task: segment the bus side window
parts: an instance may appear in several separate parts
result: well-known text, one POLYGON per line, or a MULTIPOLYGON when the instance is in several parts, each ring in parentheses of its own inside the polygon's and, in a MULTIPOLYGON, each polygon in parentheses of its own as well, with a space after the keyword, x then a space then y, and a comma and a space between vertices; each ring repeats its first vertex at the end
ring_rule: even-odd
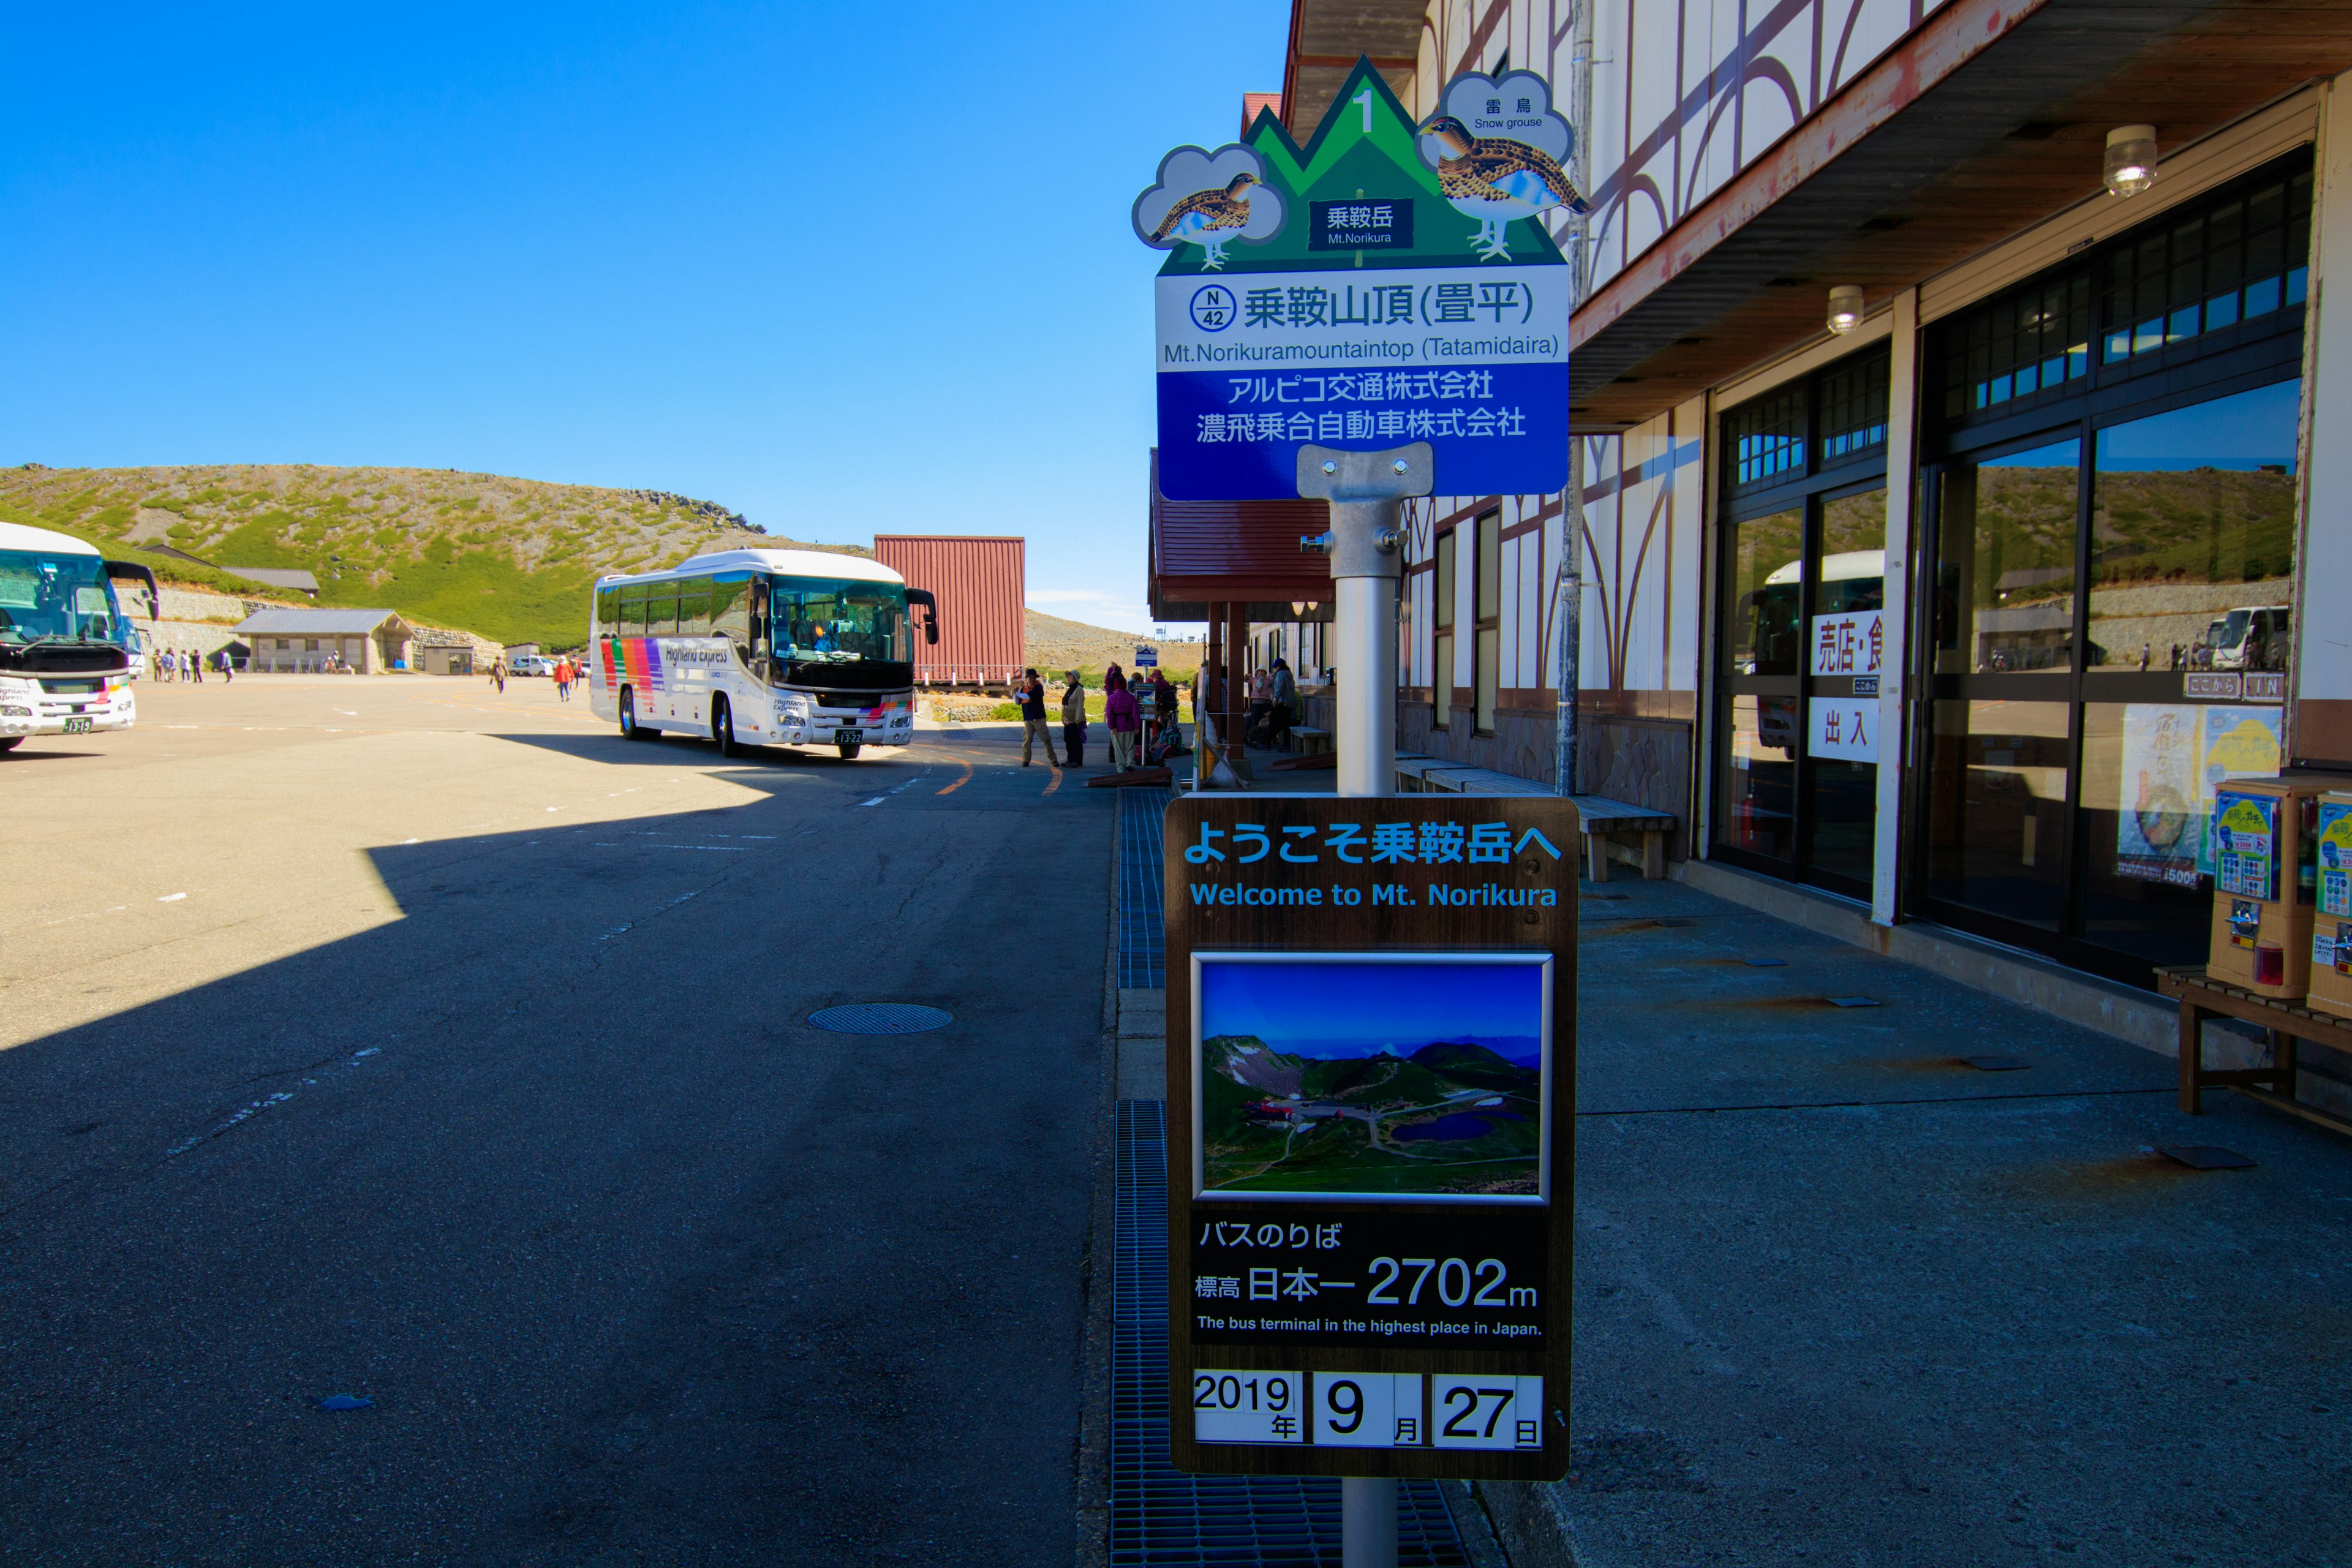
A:
POLYGON ((614 629, 617 620, 618 591, 615 587, 598 590, 595 595, 595 617, 599 629, 608 632, 614 629))
POLYGON ((710 605, 710 630, 712 634, 726 637, 740 646, 748 646, 750 639, 750 584, 745 581, 715 584, 710 605))
POLYGON ((680 636, 698 637, 711 635, 711 605, 710 584, 708 579, 684 581, 679 585, 680 594, 677 631, 680 636))

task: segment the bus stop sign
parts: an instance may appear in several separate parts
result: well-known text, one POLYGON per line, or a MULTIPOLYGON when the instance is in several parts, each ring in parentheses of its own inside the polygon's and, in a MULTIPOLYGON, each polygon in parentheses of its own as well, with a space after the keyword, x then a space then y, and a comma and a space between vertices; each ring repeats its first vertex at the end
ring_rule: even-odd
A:
POLYGON ((1265 110, 1241 143, 1172 150, 1132 210, 1138 237, 1169 254, 1155 283, 1160 488, 1174 500, 1286 499, 1296 495, 1297 451, 1305 445, 1371 452, 1426 439, 1447 493, 1551 493, 1567 484, 1570 268, 1539 220, 1545 213, 1585 210, 1563 170, 1573 139, 1542 78, 1525 71, 1457 76, 1435 113, 1416 126, 1368 59, 1361 59, 1304 149, 1265 110))

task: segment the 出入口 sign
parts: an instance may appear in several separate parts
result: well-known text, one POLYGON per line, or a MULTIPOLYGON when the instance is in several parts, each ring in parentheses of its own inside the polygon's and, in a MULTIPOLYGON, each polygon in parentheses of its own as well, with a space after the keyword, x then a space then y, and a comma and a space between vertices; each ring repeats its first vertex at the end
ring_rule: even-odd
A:
POLYGON ((1570 270, 1540 219, 1584 208, 1563 167, 1574 141, 1542 78, 1523 71, 1456 77, 1435 112, 1416 125, 1368 60, 1360 61, 1303 150, 1274 116, 1263 112, 1242 143, 1171 151, 1132 214, 1139 237, 1170 254, 1157 281, 1160 485, 1174 500, 1294 497, 1298 448, 1306 443, 1365 452, 1428 440, 1442 484, 1453 493, 1555 492, 1565 483, 1570 270))
POLYGON ((1179 796, 1166 816, 1172 1454, 1182 1469, 1533 1479, 1566 1473, 1578 822, 1572 805, 1552 797, 1193 795, 1179 796))

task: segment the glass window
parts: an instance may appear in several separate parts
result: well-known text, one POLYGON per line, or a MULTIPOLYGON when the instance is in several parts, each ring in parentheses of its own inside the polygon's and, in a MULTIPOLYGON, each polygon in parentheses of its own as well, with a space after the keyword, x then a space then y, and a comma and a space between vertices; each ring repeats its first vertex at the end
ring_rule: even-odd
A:
POLYGON ((1803 634, 1801 626, 1804 510, 1799 508, 1727 524, 1730 532, 1729 575, 1722 595, 1727 620, 1723 639, 1732 675, 1797 675, 1803 634))
POLYGON ((2082 937, 2092 943, 2152 963, 2195 963, 2207 952, 2212 897, 2207 881, 2214 868, 2210 831, 2216 786, 2227 778, 2275 777, 2280 764, 2281 708, 2234 705, 2153 702, 2086 704, 2084 710, 2083 784, 2078 830, 2083 837, 2082 937))
POLYGON ((1954 419, 2051 392, 2090 375, 2091 273, 2086 269, 2039 283, 1973 310, 1941 329, 1946 416, 1954 419))
POLYGON ((2071 439, 1978 463, 1955 462, 1944 469, 1938 531, 1936 668, 1941 675, 2071 668, 2081 443, 2071 439))
POLYGON ((1805 767, 1811 803, 1802 817, 1806 868, 1866 885, 1873 876, 1879 746, 1876 694, 1854 690, 1854 675, 1883 674, 1884 630, 1879 618, 1884 601, 1886 490, 1883 488, 1822 502, 1818 574, 1813 592, 1805 767))
POLYGON ((782 577, 773 579, 771 595, 772 619, 779 656, 794 662, 848 663, 861 660, 911 661, 905 588, 898 583, 782 577))
POLYGON ((595 617, 599 626, 609 630, 617 624, 619 598, 617 588, 606 587, 598 590, 595 595, 595 617))
POLYGON ((652 584, 645 608, 646 631, 649 636, 673 636, 677 634, 677 602, 675 584, 652 584))
POLYGON ((2141 670, 2195 668, 2282 670, 2288 667, 2294 542, 2295 460, 2301 383, 2292 381, 2100 430, 2096 435, 2088 647, 2090 664, 2141 670))
POLYGON ((2063 912, 2063 831, 2069 791, 2069 703, 1995 700, 1944 700, 1933 703, 1934 734, 1927 803, 1927 893, 1934 898, 2055 933, 2063 912))
POLYGON ((750 621, 751 584, 747 578, 716 582, 712 587, 710 626, 713 634, 726 636, 740 646, 748 646, 751 635, 750 621))
POLYGON ((117 620, 112 591, 97 555, 0 551, 0 642, 19 643, 39 638, 68 642, 114 642, 127 635, 128 623, 117 620))
POLYGON ((1730 413, 1725 419, 1725 437, 1731 450, 1733 489, 1749 488, 1796 476, 1804 466, 1806 384, 1801 381, 1785 391, 1758 400, 1730 413))
POLYGON ((2207 332, 2265 316, 2305 299, 2313 174, 2306 169, 2280 175, 2165 224, 2107 257, 2103 271, 2104 361, 2113 364, 2207 332))
POLYGON ((1788 861, 1794 852, 1796 759, 1799 744, 1798 698, 1736 692, 1728 697, 1729 726, 1723 774, 1723 800, 1716 834, 1719 843, 1769 859, 1788 861))
POLYGON ((678 635, 689 637, 710 636, 711 585, 709 579, 697 579, 679 583, 678 635))
POLYGON ((1842 462, 1885 445, 1889 405, 1889 354, 1882 352, 1824 375, 1820 391, 1822 433, 1818 460, 1824 465, 1842 462))

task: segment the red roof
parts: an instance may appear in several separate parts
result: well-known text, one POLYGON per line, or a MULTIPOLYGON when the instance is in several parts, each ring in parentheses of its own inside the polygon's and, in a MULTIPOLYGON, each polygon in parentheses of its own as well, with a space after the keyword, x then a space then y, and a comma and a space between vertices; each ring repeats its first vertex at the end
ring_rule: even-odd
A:
POLYGON ((1328 506, 1322 500, 1173 500, 1161 494, 1157 481, 1158 453, 1151 452, 1150 561, 1153 603, 1197 605, 1223 602, 1328 601, 1332 595, 1328 557, 1300 550, 1301 536, 1324 532, 1328 527, 1328 506))

